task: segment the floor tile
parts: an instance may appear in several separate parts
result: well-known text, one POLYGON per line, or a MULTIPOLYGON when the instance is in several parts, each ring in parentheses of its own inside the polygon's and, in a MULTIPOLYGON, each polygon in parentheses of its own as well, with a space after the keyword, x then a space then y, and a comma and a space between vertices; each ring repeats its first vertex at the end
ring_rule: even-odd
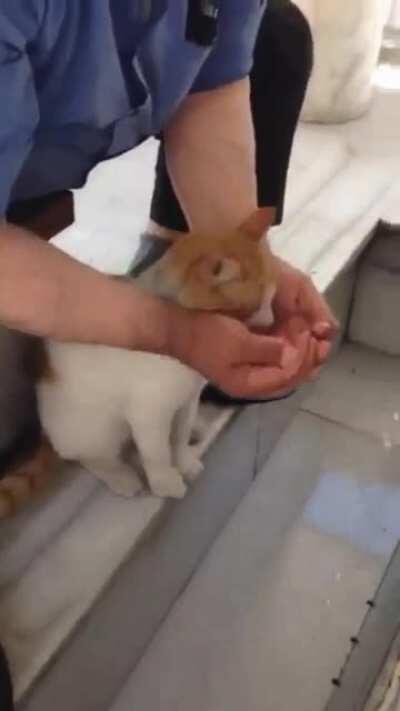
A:
MULTIPOLYGON (((105 711, 146 649, 174 603, 184 589, 225 524, 251 485, 257 436, 258 422, 254 408, 246 408, 235 417, 223 435, 207 453, 205 471, 185 499, 177 502, 170 502, 146 530, 135 550, 131 550, 122 566, 118 565, 119 549, 104 542, 105 520, 111 530, 123 528, 132 548, 135 540, 131 529, 142 513, 134 506, 130 508, 129 518, 125 518, 125 508, 112 510, 95 511, 101 529, 88 531, 87 525, 76 532, 74 539, 78 549, 70 560, 65 560, 65 544, 57 547, 65 578, 72 581, 65 584, 59 571, 60 582, 58 600, 64 622, 63 654, 52 659, 52 665, 35 685, 23 707, 24 711, 52 710, 56 701, 57 711, 105 711), (93 605, 85 607, 85 621, 77 626, 65 625, 66 591, 69 603, 74 602, 75 621, 82 595, 82 584, 86 586, 86 596, 95 586, 98 567, 108 560, 113 562, 112 579, 93 605), (97 561, 98 546, 102 546, 101 561, 97 561)), ((36 606, 35 617, 44 616, 55 601, 50 594, 54 586, 46 588, 47 598, 43 601, 40 589, 25 586, 26 596, 20 601, 23 607, 18 616, 20 623, 16 633, 25 634, 26 643, 33 641, 26 633, 26 597, 30 590, 36 606)), ((31 651, 31 662, 35 662, 50 632, 59 626, 60 621, 54 613, 35 640, 39 643, 31 651)), ((36 582, 43 585, 43 565, 36 582)), ((47 578, 55 568, 47 566, 47 578)), ((0 606, 0 629, 7 629, 2 627, 0 606)), ((81 512, 78 521, 86 515, 81 512)))
POLYGON ((389 448, 400 443, 400 358, 392 358, 370 350, 347 343, 327 369, 307 400, 303 405, 304 409, 358 430, 364 431, 379 438, 383 448, 389 448))
POLYGON ((397 514, 400 503, 400 486, 396 477, 397 465, 391 453, 363 434, 355 433, 307 414, 299 414, 280 441, 269 461, 169 616, 113 706, 111 711, 130 711, 137 708, 155 711, 270 711, 320 711, 330 696, 331 678, 338 673, 350 646, 350 637, 357 632, 366 611, 366 601, 375 591, 400 533, 397 514))
MULTIPOLYGON (((14 684, 17 697, 29 687, 94 604, 107 583, 113 578, 124 560, 131 555, 144 534, 151 526, 165 503, 148 495, 127 501, 111 493, 90 474, 77 465, 70 464, 62 467, 49 490, 36 498, 14 518, 0 523, 0 629, 13 671, 14 684), (52 580, 53 584, 43 588, 43 578, 52 580)), ((214 463, 213 471, 219 496, 215 501, 226 503, 229 497, 220 491, 221 467, 234 458, 237 466, 236 476, 241 484, 239 488, 242 496, 252 478, 258 420, 255 413, 243 413, 240 426, 236 422, 236 437, 229 430, 220 442, 224 451, 214 463), (237 452, 238 440, 241 448, 240 459, 237 452)), ((199 445, 204 455, 232 416, 232 410, 201 405, 201 431, 199 445)), ((231 482, 231 494, 235 489, 232 470, 226 477, 225 488, 231 482)), ((212 530, 208 521, 206 531, 212 530)))

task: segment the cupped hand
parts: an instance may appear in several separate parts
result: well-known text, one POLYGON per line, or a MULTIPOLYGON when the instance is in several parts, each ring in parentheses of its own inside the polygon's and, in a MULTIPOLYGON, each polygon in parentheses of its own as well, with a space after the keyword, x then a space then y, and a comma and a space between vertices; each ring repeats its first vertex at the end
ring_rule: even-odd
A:
POLYGON ((309 377, 324 364, 329 356, 340 325, 332 312, 324 297, 319 293, 309 276, 280 259, 276 258, 278 269, 278 285, 274 303, 275 326, 271 331, 283 336, 287 335, 291 341, 307 329, 313 346, 311 349, 314 355, 309 364, 308 373, 309 377))
POLYGON ((327 360, 331 352, 333 343, 339 329, 339 325, 324 297, 317 290, 312 281, 307 275, 280 259, 275 257, 278 271, 277 291, 273 303, 274 323, 272 327, 267 327, 259 332, 282 339, 286 346, 291 345, 303 357, 296 371, 283 389, 275 392, 275 396, 281 395, 289 390, 297 387, 307 381, 316 379, 322 366, 327 360))
POLYGON ((261 334, 252 332, 243 323, 226 316, 182 310, 172 332, 170 353, 198 371, 208 380, 232 397, 239 398, 260 399, 277 396, 314 377, 328 357, 338 329, 338 324, 325 300, 319 293, 306 275, 278 259, 278 288, 274 303, 275 325, 261 334))
POLYGON ((191 315, 192 321, 190 331, 184 340, 185 345, 180 355, 182 360, 198 371, 227 394, 239 398, 266 398, 281 390, 288 388, 301 371, 309 349, 309 339, 307 333, 296 338, 296 345, 292 345, 285 337, 253 334, 244 324, 225 316, 197 313, 191 315))

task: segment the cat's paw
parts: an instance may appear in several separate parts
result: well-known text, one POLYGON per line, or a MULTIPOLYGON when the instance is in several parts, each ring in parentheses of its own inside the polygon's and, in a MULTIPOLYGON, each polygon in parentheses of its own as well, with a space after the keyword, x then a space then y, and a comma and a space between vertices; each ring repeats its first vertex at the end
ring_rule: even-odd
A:
POLYGON ((114 474, 112 480, 107 482, 109 487, 112 492, 120 496, 127 498, 133 497, 140 493, 143 487, 142 483, 137 475, 133 473, 118 473, 114 474))
POLYGON ((87 458, 82 458, 81 462, 84 467, 101 481, 114 493, 120 496, 127 497, 132 497, 139 493, 143 487, 142 482, 133 469, 125 463, 114 460, 87 458))
POLYGON ((189 482, 195 482, 197 479, 204 469, 204 466, 197 454, 197 450, 194 446, 190 446, 178 452, 177 458, 179 470, 181 471, 184 479, 189 482))
POLYGON ((185 496, 187 489, 182 477, 177 469, 172 467, 160 469, 160 472, 153 471, 151 474, 148 474, 151 490, 153 494, 161 498, 171 498, 180 499, 185 496))

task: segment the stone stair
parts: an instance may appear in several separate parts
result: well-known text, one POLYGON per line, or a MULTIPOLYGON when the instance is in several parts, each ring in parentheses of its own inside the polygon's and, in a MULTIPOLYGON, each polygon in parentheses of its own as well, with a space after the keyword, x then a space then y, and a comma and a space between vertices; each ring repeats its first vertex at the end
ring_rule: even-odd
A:
MULTIPOLYGON (((50 491, 14 520, 0 525, 0 625, 2 640, 10 658, 17 696, 24 711, 49 711, 54 708, 78 711, 105 711, 129 670, 134 665, 173 602, 185 586, 197 564, 247 489, 300 402, 296 398, 275 406, 267 423, 258 407, 239 413, 225 429, 233 412, 208 413, 210 428, 218 420, 224 432, 207 456, 206 474, 189 500, 172 508, 151 497, 123 502, 104 491, 88 474, 77 467, 69 468, 50 491), (137 647, 127 649, 132 656, 120 658, 118 640, 113 632, 113 609, 119 621, 115 629, 122 630, 126 619, 144 620, 137 647), (147 578, 154 593, 161 577, 151 579, 148 560, 170 580, 148 620, 145 615, 147 578), (187 538, 186 562, 179 570, 174 564, 174 545, 187 538), (139 607, 132 613, 136 580, 141 586, 139 607), (240 437, 240 454, 234 447, 240 437), (157 544, 151 534, 155 529, 157 544)), ((358 122, 340 127, 300 126, 291 167, 285 226, 273 230, 272 241, 275 251, 311 274, 318 288, 328 295, 342 320, 346 322, 351 302, 358 258, 372 237, 379 218, 400 223, 399 96, 380 91, 371 114, 358 122)), ((77 224, 55 239, 60 247, 98 268, 119 272, 130 262, 145 221, 153 177, 155 142, 150 140, 136 151, 97 167, 85 189, 76 195, 77 224)), ((350 334, 356 340, 377 338, 366 319, 373 289, 377 290, 377 269, 388 283, 395 276, 378 265, 378 246, 369 253, 376 262, 363 262, 350 334)), ((390 322, 396 311, 393 300, 382 309, 390 322)))

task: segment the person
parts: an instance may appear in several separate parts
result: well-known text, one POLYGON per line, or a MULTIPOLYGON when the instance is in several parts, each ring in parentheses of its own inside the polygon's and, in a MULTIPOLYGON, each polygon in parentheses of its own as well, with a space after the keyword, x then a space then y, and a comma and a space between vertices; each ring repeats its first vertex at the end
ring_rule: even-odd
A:
MULTIPOLYGON (((279 286, 275 307, 282 323, 299 313, 307 318, 308 328, 303 336, 288 328, 286 337, 252 335, 244 325, 224 316, 191 313, 140 292, 134 285, 117 281, 75 261, 46 241, 73 221, 72 189, 82 186, 93 166, 134 147, 151 134, 162 137, 151 210, 151 229, 161 238, 175 238, 189 228, 208 232, 217 226, 227 230, 238 226, 259 203, 267 210, 272 224, 282 220, 286 175, 293 136, 310 68, 310 35, 298 11, 293 8, 278 9, 257 0, 158 0, 146 1, 72 0, 12 2, 0 1, 0 216, 0 326, 40 336, 159 352, 174 356, 196 368, 225 392, 236 397, 270 397, 311 377, 327 357, 337 325, 327 305, 306 276, 281 261, 279 286)), ((0 707, 12 708, 10 676, 4 654, 0 649, 0 707)))
MULTIPOLYGON (((270 0, 262 18, 256 42, 250 79, 250 93, 251 109, 255 134, 257 191, 258 205, 264 207, 271 225, 281 224, 283 217, 287 177, 294 137, 313 65, 313 41, 310 26, 301 10, 290 0, 270 0)), ((151 219, 149 227, 151 234, 166 238, 173 239, 188 229, 187 222, 169 177, 164 150, 161 143, 156 168, 156 178, 151 207, 151 219)), ((225 404, 241 404, 250 400, 229 397, 218 389, 210 385, 203 391, 203 399, 225 404)), ((139 263, 149 264, 164 251, 152 240, 143 240, 138 256, 139 263)), ((288 297, 296 281, 299 287, 303 277, 295 270, 286 270, 285 291, 281 288, 278 309, 282 306, 282 298, 284 294, 288 297)), ((267 399, 278 399, 273 396, 267 399)))
POLYGON ((65 0, 55 3, 32 0, 25 4, 2 2, 0 12, 0 87, 3 106, 0 119, 0 208, 3 218, 0 233, 0 321, 3 325, 41 336, 153 351, 177 357, 197 369, 226 392, 240 396, 268 395, 306 378, 325 360, 335 326, 328 307, 306 278, 282 264, 279 294, 288 302, 301 296, 310 324, 308 338, 290 343, 283 338, 253 335, 241 324, 223 316, 186 312, 76 262, 47 243, 31 237, 27 230, 12 224, 19 222, 48 238, 54 211, 61 227, 65 191, 83 185, 91 169, 98 163, 129 149, 148 136, 162 134, 168 172, 190 228, 205 232, 218 225, 222 230, 236 227, 256 206, 255 160, 248 75, 251 69, 255 39, 266 6, 258 0, 236 0, 124 2, 65 0), (51 197, 52 206, 43 225, 38 218, 39 206, 51 197))

